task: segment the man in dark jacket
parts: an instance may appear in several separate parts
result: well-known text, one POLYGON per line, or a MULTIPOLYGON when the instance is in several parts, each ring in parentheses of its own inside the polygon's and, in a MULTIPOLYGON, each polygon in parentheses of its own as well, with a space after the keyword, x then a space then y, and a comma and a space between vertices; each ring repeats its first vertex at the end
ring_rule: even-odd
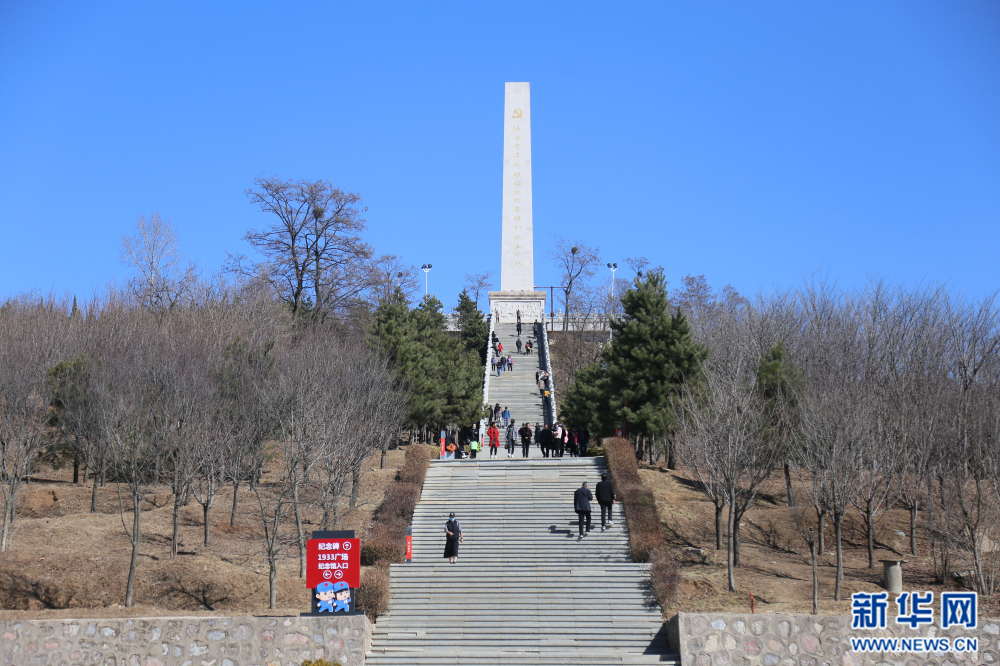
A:
POLYGON ((540 433, 540 447, 544 458, 548 458, 552 444, 552 434, 549 426, 545 426, 540 433))
POLYGON ((521 439, 522 451, 522 458, 528 458, 530 445, 532 437, 532 431, 529 424, 525 422, 525 425, 518 431, 521 439))
POLYGON ((607 474, 603 473, 601 476, 601 480, 596 487, 596 497, 601 509, 601 518, 602 532, 606 527, 606 525, 613 525, 612 516, 612 512, 615 499, 615 495, 613 485, 607 474), (605 514, 607 514, 607 521, 605 521, 605 514))
POLYGON ((591 508, 590 503, 593 499, 588 482, 584 482, 581 488, 577 489, 574 494, 574 507, 579 519, 579 537, 581 538, 585 535, 584 526, 584 522, 586 522, 586 532, 591 531, 591 508))

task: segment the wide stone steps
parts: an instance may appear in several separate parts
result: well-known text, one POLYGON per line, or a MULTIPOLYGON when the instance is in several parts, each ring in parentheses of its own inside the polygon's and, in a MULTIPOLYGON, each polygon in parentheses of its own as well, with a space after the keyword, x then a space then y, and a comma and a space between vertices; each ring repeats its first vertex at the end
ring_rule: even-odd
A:
POLYGON ((601 533, 599 507, 593 503, 593 531, 579 539, 572 494, 586 479, 594 488, 604 468, 602 458, 502 460, 435 461, 429 469, 413 519, 413 563, 391 566, 391 601, 388 613, 377 620, 367 661, 371 666, 412 664, 475 665, 521 664, 535 666, 679 663, 668 652, 658 605, 650 594, 647 565, 631 563, 623 517, 601 533), (450 511, 457 513, 465 536, 456 565, 443 558, 445 522, 450 511))

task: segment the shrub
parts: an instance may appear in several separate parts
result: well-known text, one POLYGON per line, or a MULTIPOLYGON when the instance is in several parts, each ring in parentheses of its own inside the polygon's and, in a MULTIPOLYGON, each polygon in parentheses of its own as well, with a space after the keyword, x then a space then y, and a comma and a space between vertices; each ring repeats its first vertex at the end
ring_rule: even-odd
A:
POLYGON ((418 486, 422 486, 434 449, 433 447, 422 445, 412 445, 406 452, 404 464, 397 477, 400 482, 414 484, 418 486))
POLYGON ((606 463, 611 473, 612 480, 616 488, 628 485, 641 485, 642 481, 639 475, 637 461, 633 447, 627 440, 620 438, 606 438, 603 443, 604 454, 606 463))
POLYGON ((388 608, 391 594, 390 585, 390 573, 387 565, 379 565, 366 570, 362 573, 357 604, 359 609, 364 612, 370 621, 374 622, 377 617, 385 613, 388 608))
POLYGON ((368 537, 362 545, 361 558, 363 564, 369 565, 400 563, 405 559, 405 544, 408 521, 399 518, 388 520, 378 520, 374 522, 368 537))
POLYGON ((662 607, 674 599, 678 582, 678 570, 675 557, 666 544, 666 537, 653 494, 644 484, 640 475, 634 450, 627 440, 619 438, 606 438, 604 442, 605 461, 611 474, 618 500, 623 506, 628 532, 630 550, 634 562, 650 562, 651 587, 657 600, 662 607))
POLYGON ((679 574, 677 562, 673 553, 664 547, 652 551, 650 574, 652 591, 659 604, 665 608, 675 600, 679 580, 679 574))
POLYGON ((420 496, 421 486, 413 483, 397 482, 389 486, 386 490, 383 502, 376 511, 374 516, 376 521, 382 521, 403 520, 408 522, 412 517, 416 504, 420 496))

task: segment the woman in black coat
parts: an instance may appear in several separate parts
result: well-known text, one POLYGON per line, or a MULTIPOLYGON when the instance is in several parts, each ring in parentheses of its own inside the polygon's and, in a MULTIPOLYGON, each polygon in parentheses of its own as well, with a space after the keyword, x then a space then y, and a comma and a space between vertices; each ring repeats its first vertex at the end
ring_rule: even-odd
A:
POLYGON ((450 563, 457 563, 459 543, 463 541, 462 530, 460 524, 455 517, 455 513, 450 513, 449 519, 446 523, 445 527, 446 541, 444 556, 448 558, 450 563))

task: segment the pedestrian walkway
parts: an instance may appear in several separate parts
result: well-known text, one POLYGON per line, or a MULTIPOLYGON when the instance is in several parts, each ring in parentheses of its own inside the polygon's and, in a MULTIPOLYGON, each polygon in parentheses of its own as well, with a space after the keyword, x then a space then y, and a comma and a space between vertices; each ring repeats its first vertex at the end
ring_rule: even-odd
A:
POLYGON ((530 666, 680 663, 668 650, 658 606, 648 589, 648 565, 631 563, 622 513, 606 532, 601 532, 599 507, 594 503, 595 529, 580 540, 573 508, 573 493, 586 479, 594 489, 604 468, 602 458, 567 458, 551 460, 433 461, 413 517, 413 563, 391 566, 392 598, 388 613, 377 621, 367 662, 371 666, 429 664, 452 666, 506 664, 530 666), (465 534, 457 565, 443 559, 444 524, 450 511, 455 511, 465 534))
MULTIPOLYGON (((505 406, 510 409, 511 417, 519 428, 526 422, 533 425, 537 423, 545 424, 542 398, 535 382, 535 372, 541 369, 539 349, 540 341, 536 340, 530 323, 523 324, 521 339, 524 344, 529 338, 536 347, 532 354, 516 354, 516 322, 495 324, 493 328, 503 345, 505 359, 508 352, 513 356, 514 371, 504 371, 498 377, 494 371, 490 379, 487 404, 492 406, 499 402, 502 410, 505 406)), ((533 443, 529 454, 529 458, 542 458, 541 451, 533 443)), ((500 444, 500 457, 506 458, 503 439, 500 444)), ((515 455, 520 459, 521 453, 519 440, 515 455)))

